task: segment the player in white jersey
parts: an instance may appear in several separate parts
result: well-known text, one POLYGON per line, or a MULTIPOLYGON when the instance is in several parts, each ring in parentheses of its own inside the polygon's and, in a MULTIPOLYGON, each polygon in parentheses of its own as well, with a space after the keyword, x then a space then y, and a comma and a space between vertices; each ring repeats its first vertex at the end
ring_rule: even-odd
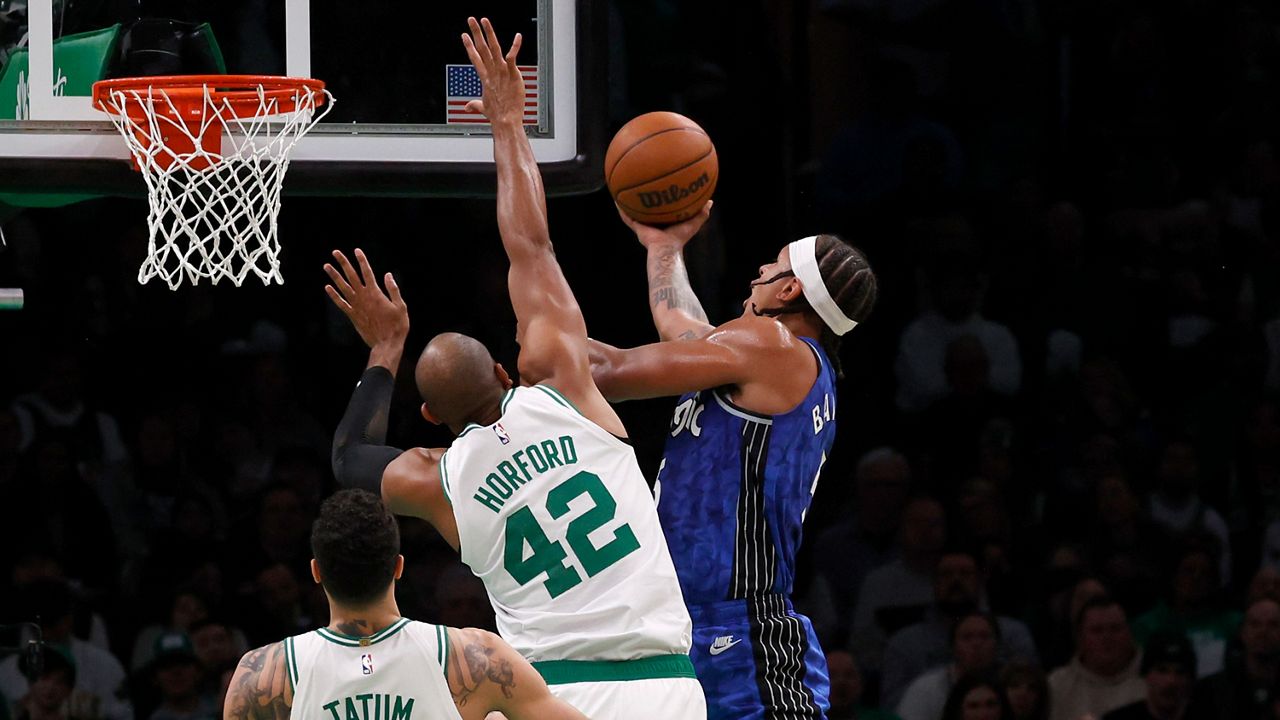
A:
POLYGON ((504 55, 490 24, 470 19, 471 33, 463 41, 485 89, 482 100, 472 102, 492 123, 498 178, 498 225, 511 266, 508 283, 517 320, 521 387, 516 388, 503 368, 477 340, 453 333, 435 337, 420 356, 414 372, 426 419, 447 426, 458 436, 448 451, 419 448, 404 452, 383 445, 390 396, 408 328, 408 312, 390 273, 383 293, 363 252, 356 250, 358 272, 340 251, 333 254, 339 268, 325 266, 334 284, 325 289, 371 348, 369 364, 334 438, 334 472, 342 484, 379 490, 392 511, 430 520, 487 587, 503 637, 532 663, 557 693, 594 718, 705 718, 705 702, 689 658, 691 624, 651 497, 622 424, 591 379, 585 321, 558 264, 549 237, 540 174, 522 124, 524 89, 515 61, 520 35, 504 55))
POLYGON ((326 500, 312 529, 312 574, 325 591, 331 609, 329 626, 245 653, 230 682, 224 709, 224 720, 304 718, 308 720, 483 720, 491 712, 501 712, 511 720, 585 720, 583 715, 567 703, 551 695, 538 673, 500 638, 481 630, 452 628, 412 621, 400 616, 394 596, 394 579, 399 579, 404 565, 397 523, 378 496, 354 488, 340 492, 326 500))

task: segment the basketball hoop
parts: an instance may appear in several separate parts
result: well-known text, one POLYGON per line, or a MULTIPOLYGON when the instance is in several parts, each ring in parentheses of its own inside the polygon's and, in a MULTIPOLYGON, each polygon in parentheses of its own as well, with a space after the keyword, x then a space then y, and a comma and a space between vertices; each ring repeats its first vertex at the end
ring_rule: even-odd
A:
POLYGON ((283 181, 294 145, 331 109, 334 99, 320 80, 244 75, 193 75, 112 79, 93 84, 93 106, 107 114, 126 140, 133 157, 133 167, 141 172, 150 198, 148 255, 138 274, 140 284, 158 276, 176 290, 186 277, 193 285, 205 277, 215 284, 226 277, 238 287, 251 271, 267 284, 284 282, 280 272, 277 224, 283 181))

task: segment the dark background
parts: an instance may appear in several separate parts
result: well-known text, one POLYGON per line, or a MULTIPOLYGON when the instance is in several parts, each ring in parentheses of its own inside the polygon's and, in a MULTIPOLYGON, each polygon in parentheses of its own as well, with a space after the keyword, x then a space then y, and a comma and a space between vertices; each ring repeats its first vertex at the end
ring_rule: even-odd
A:
MULTIPOLYGON (((1049 608, 1064 586, 1060 553, 1070 580, 1097 576, 1136 619, 1167 598, 1181 547, 1213 533, 1200 509, 1186 527, 1162 526, 1153 502, 1204 503, 1228 526, 1229 549, 1210 536, 1215 559, 1230 550, 1197 608, 1238 618, 1256 574, 1280 561, 1264 551, 1267 530, 1280 516, 1280 172, 1275 151, 1280 74, 1280 10, 1260 0, 1146 2, 1087 0, 823 0, 815 3, 636 0, 608 4, 611 131, 640 112, 669 108, 699 121, 716 143, 722 166, 713 221, 688 250, 693 280, 714 323, 735 316, 756 269, 788 241, 818 231, 839 233, 866 251, 880 279, 880 305, 844 342, 838 440, 808 515, 796 597, 813 614, 829 650, 846 644, 865 567, 849 564, 860 541, 884 561, 897 556, 896 524, 872 540, 860 537, 855 466, 867 450, 890 445, 910 460, 911 492, 936 496, 947 510, 947 540, 980 556, 988 606, 1029 623, 1047 671, 1070 658, 1049 608), (913 369, 930 357, 943 386, 929 386, 913 369), (1120 542, 1115 517, 1142 529, 1140 541, 1120 542)), ((285 286, 165 288, 134 281, 146 243, 145 202, 110 198, 20 213, 5 221, 0 286, 26 288, 27 307, 0 317, 0 621, 31 620, 31 586, 69 580, 78 604, 78 631, 135 669, 129 690, 140 718, 158 703, 143 628, 191 631, 191 614, 216 618, 252 647, 325 622, 323 601, 306 574, 308 524, 320 499, 332 490, 328 444, 367 352, 324 296, 322 265, 331 249, 364 248, 378 271, 394 271, 411 310, 408 364, 431 336, 446 329, 472 333, 514 369, 514 331, 492 201, 286 197, 280 219, 285 286), (82 412, 67 430, 44 426, 28 438, 7 405, 33 393, 82 412)), ((594 336, 617 345, 655 340, 646 304, 643 252, 601 192, 549 202, 552 236, 594 336)), ((431 529, 405 521, 407 573, 399 595, 406 616, 455 624, 491 624, 486 601, 431 529)), ((620 406, 650 478, 657 465, 671 400, 620 406)), ((398 385, 390 441, 402 447, 447 444, 449 436, 421 420, 407 370, 398 385)), ((898 517, 903 501, 894 490, 874 510, 898 517)), ((204 667, 211 703, 224 668, 204 667)))

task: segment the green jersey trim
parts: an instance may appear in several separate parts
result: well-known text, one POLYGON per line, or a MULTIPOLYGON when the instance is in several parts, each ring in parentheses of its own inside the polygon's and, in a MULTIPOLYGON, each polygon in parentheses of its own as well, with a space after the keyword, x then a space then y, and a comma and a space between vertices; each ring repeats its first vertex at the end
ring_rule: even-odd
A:
POLYGON ((508 404, 514 395, 515 391, 515 386, 507 390, 500 404, 500 414, 505 414, 506 409, 508 404))
POLYGON ((560 404, 575 411, 580 415, 585 416, 575 404, 560 392, 553 387, 544 383, 534 386, 544 391, 560 404))
POLYGON ((437 625, 436 628, 438 639, 438 657, 442 670, 447 682, 448 674, 448 663, 450 651, 450 644, 447 626, 437 625))
POLYGON ((289 637, 284 640, 284 646, 287 675, 290 683, 290 688, 296 691, 296 687, 299 676, 296 659, 296 650, 294 646, 294 637, 289 637))
POLYGON ((464 436, 472 431, 476 429, 480 429, 482 427, 480 425, 473 423, 469 423, 457 437, 460 438, 464 436))
POLYGON ((320 628, 315 631, 324 639, 339 645, 350 647, 360 647, 375 644, 393 635, 410 622, 407 618, 402 618, 380 632, 364 637, 355 637, 336 632, 326 628, 320 628))
POLYGON ((608 682, 663 678, 696 678, 694 667, 687 655, 674 654, 627 661, 585 661, 563 660, 533 662, 533 666, 549 685, 589 682, 608 682))
POLYGON ((447 467, 445 461, 447 457, 447 450, 441 457, 439 464, 442 488, 447 501, 451 506, 453 505, 449 486, 447 467))

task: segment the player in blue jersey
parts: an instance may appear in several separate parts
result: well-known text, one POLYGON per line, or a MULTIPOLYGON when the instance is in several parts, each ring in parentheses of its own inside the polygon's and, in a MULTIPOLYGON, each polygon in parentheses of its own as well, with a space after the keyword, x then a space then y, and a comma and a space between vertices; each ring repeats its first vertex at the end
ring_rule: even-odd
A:
POLYGON ((679 395, 655 489, 660 517, 694 626, 692 657, 706 694, 711 718, 823 718, 828 707, 829 680, 824 658, 809 620, 793 611, 790 599, 803 523, 821 468, 834 441, 839 339, 870 313, 877 296, 876 278, 863 254, 833 235, 817 235, 792 242, 760 269, 740 317, 713 327, 689 285, 682 249, 709 216, 710 202, 696 218, 667 228, 653 228, 623 217, 646 248, 652 314, 662 342, 625 350, 594 342, 592 362, 597 385, 610 400, 679 395))

